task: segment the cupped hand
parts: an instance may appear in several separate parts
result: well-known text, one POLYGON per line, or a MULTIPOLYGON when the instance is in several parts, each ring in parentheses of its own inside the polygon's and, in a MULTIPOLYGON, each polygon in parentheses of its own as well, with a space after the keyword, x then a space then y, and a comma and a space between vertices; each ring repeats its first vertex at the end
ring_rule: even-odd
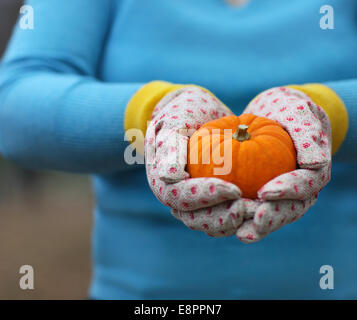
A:
POLYGON ((220 101, 206 90, 193 86, 180 89, 166 95, 155 107, 152 118, 147 130, 145 140, 145 155, 147 178, 152 191, 161 202, 175 210, 184 211, 189 211, 213 206, 229 200, 239 199, 241 193, 238 187, 217 178, 197 178, 191 179, 185 169, 187 161, 187 145, 190 135, 203 124, 209 121, 232 114, 230 110, 220 101))
POLYGON ((147 175, 150 186, 157 198, 164 204, 172 207, 172 214, 191 229, 203 231, 209 235, 216 237, 235 235, 245 243, 256 242, 277 229, 302 217, 315 202, 318 194, 330 179, 331 159, 331 136, 329 120, 325 112, 303 93, 297 90, 283 87, 270 89, 262 93, 249 104, 243 113, 250 113, 277 121, 290 134, 297 152, 298 169, 279 176, 265 184, 259 191, 257 200, 245 199, 241 197, 241 192, 237 186, 217 178, 190 178, 185 169, 187 158, 187 145, 190 135, 204 123, 228 115, 232 115, 229 109, 210 93, 197 87, 185 87, 165 96, 156 107, 146 135, 145 152, 147 175))
POLYGON ((316 201, 319 192, 329 182, 331 173, 331 131, 328 117, 321 107, 317 106, 306 94, 294 89, 281 87, 267 90, 254 99, 245 109, 244 113, 251 113, 277 121, 288 132, 292 139, 297 153, 297 159, 298 169, 279 176, 265 184, 258 192, 257 208, 253 216, 245 220, 237 231, 237 237, 244 242, 257 242, 267 235, 287 224, 295 221, 302 217, 316 201))

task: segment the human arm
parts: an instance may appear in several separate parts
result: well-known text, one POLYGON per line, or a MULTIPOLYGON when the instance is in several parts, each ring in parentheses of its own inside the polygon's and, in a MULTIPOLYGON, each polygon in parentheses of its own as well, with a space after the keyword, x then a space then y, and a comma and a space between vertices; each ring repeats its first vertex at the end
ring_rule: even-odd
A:
POLYGON ((22 30, 17 25, 0 69, 0 152, 6 157, 24 166, 37 169, 49 169, 91 173, 116 171, 129 168, 123 156, 127 143, 124 139, 124 115, 127 104, 131 97, 143 84, 137 83, 105 83, 99 80, 97 72, 103 52, 112 17, 113 7, 118 2, 110 0, 98 1, 74 0, 68 3, 58 0, 33 0, 26 3, 34 7, 34 30, 22 30))

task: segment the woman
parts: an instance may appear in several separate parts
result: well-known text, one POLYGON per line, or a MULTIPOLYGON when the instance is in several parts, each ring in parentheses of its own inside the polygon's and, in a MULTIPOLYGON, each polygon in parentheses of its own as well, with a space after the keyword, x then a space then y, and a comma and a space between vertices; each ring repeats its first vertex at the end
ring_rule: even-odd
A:
POLYGON ((34 0, 27 2, 34 8, 34 30, 22 30, 17 26, 2 63, 0 74, 0 152, 6 157, 24 166, 36 169, 51 169, 92 174, 96 193, 95 225, 93 236, 93 256, 94 270, 90 296, 97 299, 244 299, 255 298, 283 299, 305 298, 356 298, 357 286, 355 244, 357 238, 356 201, 357 117, 357 64, 355 57, 357 30, 355 16, 357 5, 353 0, 333 1, 335 30, 321 29, 319 9, 325 1, 248 1, 243 5, 232 5, 232 1, 216 0, 179 1, 153 0, 74 0, 70 2, 34 0), (152 80, 166 80, 172 83, 193 84, 207 88, 220 99, 236 114, 240 114, 248 103, 261 91, 276 86, 317 82, 328 86, 344 102, 349 118, 349 131, 333 161, 332 180, 320 194, 318 200, 305 217, 254 244, 246 245, 235 237, 211 238, 202 233, 185 228, 153 195, 147 183, 144 165, 125 163, 124 153, 129 144, 124 139, 127 106, 139 89, 152 80), (319 269, 324 265, 331 265, 336 273, 334 290, 321 290, 319 269))

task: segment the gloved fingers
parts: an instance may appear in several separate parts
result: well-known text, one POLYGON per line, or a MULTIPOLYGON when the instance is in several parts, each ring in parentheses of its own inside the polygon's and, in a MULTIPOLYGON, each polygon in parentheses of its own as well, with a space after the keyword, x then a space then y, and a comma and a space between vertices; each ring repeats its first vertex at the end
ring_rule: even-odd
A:
POLYGON ((254 217, 255 213, 260 205, 262 204, 262 200, 260 199, 251 199, 243 198, 242 201, 244 208, 244 220, 252 219, 254 217))
MULTIPOLYGON (((146 163, 147 174, 149 185, 156 196, 163 204, 175 209, 187 211, 215 205, 225 201, 237 199, 241 196, 241 192, 237 186, 223 180, 216 178, 198 178, 190 179, 185 171, 186 157, 187 150, 183 155, 172 158, 167 154, 161 157, 159 156, 154 157, 153 163, 146 163), (166 182, 174 182, 174 177, 180 181, 172 184, 166 182), (172 162, 176 159, 181 159, 176 163, 172 162), (165 180, 162 178, 166 174, 165 180)), ((162 148, 169 145, 169 139, 161 146, 162 148)), ((187 144, 187 140, 180 143, 187 144)), ((175 137, 174 133, 171 137, 175 137)), ((157 152, 155 153, 161 155, 157 152)))
MULTIPOLYGON (((174 209, 182 211, 187 211, 210 207, 219 204, 228 200, 235 200, 240 198, 241 192, 237 186, 217 178, 189 178, 173 184, 166 184, 162 182, 157 184, 155 180, 154 184, 157 186, 153 188, 153 191, 164 204, 169 206, 174 209)), ((150 184, 152 187, 152 182, 150 184)))
MULTIPOLYGON (((205 94, 209 99, 208 92, 201 88, 197 86, 185 86, 180 88, 165 95, 158 103, 155 107, 152 114, 152 120, 164 109, 171 109, 175 111, 179 110, 186 106, 187 102, 191 102, 190 100, 188 101, 186 100, 192 98, 193 95, 198 94, 200 95, 205 94)), ((201 97, 201 102, 205 104, 208 103, 209 100, 206 99, 206 97, 201 97), (202 98, 205 99, 206 100, 202 100, 202 98)), ((214 101, 219 103, 223 105, 224 104, 214 97, 214 101)), ((227 107, 226 108, 230 113, 231 111, 227 107)))
POLYGON ((331 158, 331 135, 327 116, 322 109, 315 105, 311 99, 302 92, 289 88, 281 87, 267 90, 262 93, 249 104, 243 113, 251 113, 277 121, 288 132, 294 143, 295 148, 297 152, 297 161, 300 168, 313 169, 317 169, 327 165, 331 158))
POLYGON ((236 233, 237 238, 244 243, 248 244, 251 243, 258 242, 268 234, 262 234, 258 233, 254 226, 253 219, 248 219, 250 220, 245 220, 241 226, 238 229, 236 233))
MULTIPOLYGON (((306 128, 305 139, 310 135, 311 140, 300 143, 300 148, 303 152, 300 160, 298 152, 298 163, 300 168, 311 169, 321 168, 327 165, 331 160, 332 139, 331 136, 331 128, 329 119, 326 113, 321 107, 317 105, 304 93, 298 90, 291 89, 293 93, 293 95, 306 101, 306 107, 309 112, 305 112, 309 115, 302 123, 306 128), (309 152, 305 152, 307 148, 309 152), (311 153, 315 153, 312 157, 311 153), (310 144, 310 146, 306 145, 310 144)), ((295 108, 300 112, 304 112, 301 105, 295 108)), ((296 127, 294 131, 298 130, 296 127)))
POLYGON ((159 103, 155 110, 155 117, 150 123, 146 133, 145 148, 147 162, 155 163, 152 168, 157 170, 155 175, 167 183, 174 183, 189 177, 185 169, 187 158, 187 144, 190 136, 203 124, 211 120, 219 118, 231 113, 220 101, 203 89, 196 87, 185 87, 168 94, 159 103))
POLYGON ((243 242, 248 244, 260 241, 262 239, 270 233, 278 229, 288 223, 295 221, 303 215, 312 205, 314 201, 313 199, 305 202, 295 200, 277 201, 259 203, 256 199, 253 203, 258 207, 254 214, 250 219, 248 214, 246 214, 246 219, 238 229, 236 233, 237 238, 243 242), (305 211, 299 210, 300 205, 303 210, 305 211))
POLYGON ((183 222, 187 226, 193 230, 203 231, 207 234, 213 237, 224 237, 234 235, 238 227, 242 224, 244 216, 244 205, 242 199, 232 201, 227 201, 218 205, 201 209, 189 211, 180 211, 173 209, 172 213, 175 217, 183 222))
POLYGON ((324 138, 327 143, 322 142, 322 146, 325 150, 326 153, 331 152, 332 145, 331 130, 331 125, 328 116, 324 110, 319 106, 313 103, 308 103, 308 107, 309 105, 310 110, 316 118, 320 121, 322 130, 318 131, 318 136, 316 137, 319 141, 320 145, 324 138))
POLYGON ((161 180, 167 183, 173 183, 178 182, 185 179, 189 177, 189 175, 185 170, 186 165, 187 161, 187 146, 189 139, 189 137, 183 135, 173 129, 164 129, 157 135, 156 144, 156 165, 155 170, 157 171, 156 174, 161 180))
POLYGON ((258 234, 264 234, 269 233, 278 229, 287 224, 295 221, 302 217, 311 206, 316 202, 317 195, 307 200, 292 200, 270 201, 266 201, 261 204, 258 209, 253 219, 253 225, 258 234))
POLYGON ((264 185, 258 192, 258 198, 264 200, 279 200, 288 199, 305 200, 320 192, 323 187, 330 181, 330 174, 329 165, 317 170, 298 169, 281 175, 273 179, 264 185))

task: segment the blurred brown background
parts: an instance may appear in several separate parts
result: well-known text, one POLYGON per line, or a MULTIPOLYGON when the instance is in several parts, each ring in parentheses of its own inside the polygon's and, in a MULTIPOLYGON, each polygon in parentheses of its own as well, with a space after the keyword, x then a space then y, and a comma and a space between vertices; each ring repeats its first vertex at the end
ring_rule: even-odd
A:
MULTIPOLYGON (((79 175, 73 175, 48 172, 34 172, 20 168, 2 159, 0 154, 0 299, 83 299, 87 298, 91 270, 90 243, 90 238, 92 219, 92 195, 88 177, 79 175), (22 265, 31 265, 34 269, 34 290, 22 290, 19 286, 20 277, 19 270, 22 265)), ((22 1, 18 0, 0 0, 0 57, 4 51, 17 17, 22 1)))

